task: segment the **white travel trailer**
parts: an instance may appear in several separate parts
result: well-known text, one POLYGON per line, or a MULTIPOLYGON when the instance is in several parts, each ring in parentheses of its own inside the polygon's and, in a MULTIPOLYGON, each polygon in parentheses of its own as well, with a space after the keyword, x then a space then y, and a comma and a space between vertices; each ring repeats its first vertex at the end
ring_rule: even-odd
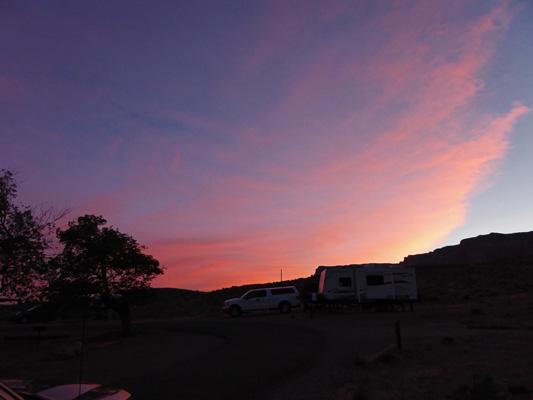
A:
POLYGON ((401 267, 397 264, 365 264, 331 267, 325 267, 321 273, 318 292, 319 299, 328 303, 359 303, 365 305, 380 304, 395 304, 412 303, 418 299, 415 268, 401 267))

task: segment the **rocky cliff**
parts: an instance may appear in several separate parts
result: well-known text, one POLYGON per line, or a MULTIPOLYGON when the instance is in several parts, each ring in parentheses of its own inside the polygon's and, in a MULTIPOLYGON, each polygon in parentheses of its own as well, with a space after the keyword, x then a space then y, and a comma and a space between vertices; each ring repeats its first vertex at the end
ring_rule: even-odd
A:
POLYGON ((493 233, 486 235, 482 235, 472 238, 464 239, 457 245, 440 248, 425 254, 411 255, 405 257, 402 263, 405 266, 438 265, 446 265, 473 264, 496 260, 505 259, 516 257, 533 256, 533 232, 525 232, 521 233, 505 234, 493 233))

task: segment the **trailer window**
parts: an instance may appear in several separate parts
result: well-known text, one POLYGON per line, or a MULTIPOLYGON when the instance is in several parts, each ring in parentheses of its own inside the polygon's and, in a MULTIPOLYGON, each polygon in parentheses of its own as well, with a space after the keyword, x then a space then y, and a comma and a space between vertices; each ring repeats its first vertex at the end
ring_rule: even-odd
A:
POLYGON ((382 275, 367 275, 366 279, 367 283, 369 286, 374 285, 383 285, 384 283, 384 279, 382 275))
POLYGON ((350 277, 342 277, 340 278, 339 279, 339 287, 351 287, 352 285, 352 281, 350 277))

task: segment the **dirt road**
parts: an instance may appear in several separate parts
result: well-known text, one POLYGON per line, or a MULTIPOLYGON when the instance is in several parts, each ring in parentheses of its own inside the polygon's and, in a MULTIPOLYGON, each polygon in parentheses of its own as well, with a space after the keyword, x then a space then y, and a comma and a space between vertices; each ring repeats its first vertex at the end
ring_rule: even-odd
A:
POLYGON ((324 339, 318 331, 277 319, 256 317, 245 317, 233 320, 225 319, 178 321, 162 323, 158 328, 176 334, 176 340, 168 344, 178 348, 191 349, 189 341, 192 335, 197 338, 202 336, 206 344, 196 343, 196 353, 191 357, 180 357, 172 364, 159 369, 147 370, 141 375, 118 380, 108 383, 127 389, 139 399, 150 399, 159 398, 165 393, 173 398, 196 399, 255 399, 272 388, 289 381, 295 376, 305 371, 309 365, 313 365, 324 347, 324 339), (217 345, 212 347, 214 337, 217 345), (212 344, 206 352, 205 346, 212 344))
POLYGON ((174 333, 184 341, 173 344, 177 347, 191 348, 187 345, 188 335, 202 336, 207 341, 218 338, 218 345, 207 350, 201 346, 197 348, 197 354, 189 358, 182 357, 171 365, 148 373, 144 372, 142 376, 116 380, 108 383, 131 391, 140 399, 152 399, 164 393, 174 393, 176 398, 197 399, 332 399, 351 380, 355 356, 369 357, 395 342, 394 316, 379 316, 380 324, 368 325, 363 329, 357 330, 357 316, 353 314, 343 315, 320 314, 311 319, 308 314, 296 313, 291 316, 281 315, 264 315, 246 316, 236 319, 224 318, 220 319, 162 322, 159 329, 174 333), (382 329, 385 324, 390 329, 382 329))
MULTIPOLYGON (((81 339, 81 323, 48 324, 43 337, 61 333, 69 335, 67 339, 13 340, 8 338, 24 335, 33 335, 31 326, 9 326, 1 342, 2 358, 0 377, 36 380, 62 380, 77 382, 82 367, 82 380, 123 388, 133 394, 136 399, 154 399, 166 394, 174 398, 199 399, 232 399, 285 398, 290 392, 292 398, 320 398, 320 393, 325 393, 323 398, 331 398, 326 394, 344 383, 343 372, 347 374, 352 370, 343 368, 349 365, 356 350, 350 333, 342 328, 339 335, 338 317, 322 315, 312 319, 306 314, 297 312, 289 315, 254 315, 233 319, 224 317, 204 319, 137 321, 133 337, 123 339, 117 335, 118 323, 88 323, 85 329, 85 348, 82 359, 75 351, 81 339)), ((373 334, 374 341, 365 345, 366 354, 390 343, 393 336, 385 339, 373 334)))

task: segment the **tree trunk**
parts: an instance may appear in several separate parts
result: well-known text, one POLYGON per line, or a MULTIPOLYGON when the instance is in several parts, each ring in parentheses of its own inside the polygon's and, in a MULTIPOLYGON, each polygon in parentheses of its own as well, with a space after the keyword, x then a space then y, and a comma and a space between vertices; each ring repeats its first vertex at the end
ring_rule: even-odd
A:
POLYGON ((121 328, 122 336, 126 337, 131 335, 131 323, 130 306, 129 302, 123 300, 120 301, 114 301, 109 307, 115 311, 116 311, 121 321, 121 328))
POLYGON ((123 303, 125 304, 122 304, 118 313, 121 320, 122 334, 122 336, 127 337, 131 335, 131 324, 130 305, 127 303, 123 303))

